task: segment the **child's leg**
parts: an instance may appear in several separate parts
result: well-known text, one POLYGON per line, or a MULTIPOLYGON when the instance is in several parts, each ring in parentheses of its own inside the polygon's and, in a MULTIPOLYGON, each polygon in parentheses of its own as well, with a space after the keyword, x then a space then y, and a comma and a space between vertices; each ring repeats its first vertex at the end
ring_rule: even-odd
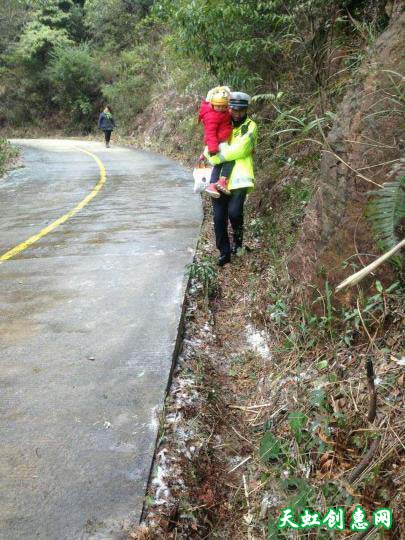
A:
POLYGON ((213 184, 217 182, 221 176, 222 164, 218 164, 213 167, 210 179, 210 184, 213 184))
POLYGON ((223 163, 221 168, 219 181, 217 181, 215 185, 217 189, 217 190, 226 195, 230 195, 231 192, 228 188, 227 183, 232 171, 235 161, 230 161, 232 162, 227 162, 223 163))
POLYGON ((233 168, 235 164, 235 161, 230 161, 228 162, 224 162, 222 165, 222 167, 220 173, 220 177, 224 177, 227 179, 229 179, 232 172, 233 168))
POLYGON ((214 198, 219 198, 220 194, 216 187, 216 185, 220 177, 220 173, 221 171, 222 165, 215 165, 212 170, 210 181, 210 183, 206 189, 206 193, 210 196, 214 198))

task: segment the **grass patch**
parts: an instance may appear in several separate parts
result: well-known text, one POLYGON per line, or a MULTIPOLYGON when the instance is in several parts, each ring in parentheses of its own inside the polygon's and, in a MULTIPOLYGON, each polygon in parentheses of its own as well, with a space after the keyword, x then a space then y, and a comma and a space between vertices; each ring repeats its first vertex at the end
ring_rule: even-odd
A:
POLYGON ((0 178, 6 172, 13 161, 18 155, 18 151, 13 147, 11 145, 6 139, 0 137, 0 178))

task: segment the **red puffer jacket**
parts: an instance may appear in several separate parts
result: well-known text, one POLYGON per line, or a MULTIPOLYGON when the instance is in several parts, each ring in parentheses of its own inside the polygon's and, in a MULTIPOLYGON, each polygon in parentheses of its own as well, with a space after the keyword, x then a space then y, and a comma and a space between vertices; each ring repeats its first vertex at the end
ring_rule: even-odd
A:
POLYGON ((232 133, 232 129, 231 116, 228 110, 223 112, 216 111, 212 108, 210 103, 204 100, 201 104, 199 115, 199 122, 202 122, 204 126, 204 142, 208 147, 208 151, 211 153, 215 153, 219 151, 219 143, 227 141, 232 133))

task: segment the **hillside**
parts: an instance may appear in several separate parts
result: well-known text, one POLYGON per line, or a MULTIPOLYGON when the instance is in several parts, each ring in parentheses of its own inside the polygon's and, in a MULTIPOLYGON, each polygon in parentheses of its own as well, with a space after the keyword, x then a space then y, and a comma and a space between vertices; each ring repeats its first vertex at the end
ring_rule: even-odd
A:
MULTIPOLYGON (((350 530, 350 517, 359 504, 370 520, 375 508, 392 508, 395 524, 390 532, 367 530, 369 537, 400 538, 404 533, 401 515, 404 435, 401 406, 403 399, 403 291, 399 266, 385 264, 355 287, 335 293, 337 283, 374 260, 380 253, 371 225, 370 193, 386 182, 403 182, 400 141, 403 124, 397 105, 404 17, 397 12, 372 43, 360 43, 356 34, 347 37, 346 50, 356 49, 357 63, 349 73, 339 56, 344 50, 342 45, 328 70, 339 95, 325 94, 332 111, 323 112, 316 100, 310 113, 298 98, 296 107, 285 107, 278 88, 256 99, 254 116, 261 127, 262 138, 257 156, 258 188, 249 200, 248 248, 230 267, 210 277, 210 257, 215 254, 209 204, 197 259, 193 268, 183 352, 168 401, 146 513, 145 527, 132 538, 288 538, 292 534, 276 526, 283 508, 292 508, 296 519, 307 508, 325 517, 328 508, 340 506, 346 513, 346 529, 338 537, 366 538, 365 532, 350 530)), ((137 121, 137 142, 189 160, 190 150, 198 151, 190 139, 195 129, 191 99, 173 94, 156 101, 137 121), (165 111, 169 113, 169 121, 163 121, 165 111)), ((302 530, 300 538, 334 538, 333 530, 302 530)), ((298 92, 297 80, 288 89, 298 92)), ((395 230, 401 239, 400 220, 395 230)))
POLYGON ((193 166, 202 148, 202 131, 196 120, 199 101, 213 85, 225 84, 253 95, 251 114, 259 126, 259 143, 255 154, 256 186, 247 203, 246 248, 223 269, 216 268, 211 206, 204 198, 205 220, 195 261, 191 267, 182 350, 161 421, 161 432, 141 529, 127 532, 128 538, 254 538, 385 538, 395 540, 405 536, 403 516, 404 436, 403 408, 404 320, 403 260, 400 251, 354 286, 335 291, 340 282, 375 260, 404 238, 404 163, 403 158, 404 68, 403 57, 405 16, 402 2, 379 0, 313 0, 217 2, 94 0, 1 1, 8 6, 9 20, 1 19, 0 125, 7 136, 17 133, 49 135, 57 130, 71 135, 96 137, 96 119, 105 102, 111 104, 119 127, 112 140, 157 151, 193 166), (278 527, 283 509, 291 508, 296 522, 306 509, 323 517, 339 506, 347 515, 342 527, 292 529, 278 527), (392 527, 374 530, 372 514, 383 507, 393 511, 392 527), (357 506, 364 510, 370 529, 350 529, 357 506))

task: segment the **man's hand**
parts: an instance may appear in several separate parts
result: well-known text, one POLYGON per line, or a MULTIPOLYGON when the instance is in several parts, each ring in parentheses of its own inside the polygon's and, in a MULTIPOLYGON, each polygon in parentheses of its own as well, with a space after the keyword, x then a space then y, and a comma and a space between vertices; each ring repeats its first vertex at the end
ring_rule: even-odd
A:
POLYGON ((206 149, 204 153, 205 158, 209 165, 213 166, 221 163, 222 162, 220 158, 219 157, 219 153, 214 154, 216 155, 211 156, 207 149, 206 149))

